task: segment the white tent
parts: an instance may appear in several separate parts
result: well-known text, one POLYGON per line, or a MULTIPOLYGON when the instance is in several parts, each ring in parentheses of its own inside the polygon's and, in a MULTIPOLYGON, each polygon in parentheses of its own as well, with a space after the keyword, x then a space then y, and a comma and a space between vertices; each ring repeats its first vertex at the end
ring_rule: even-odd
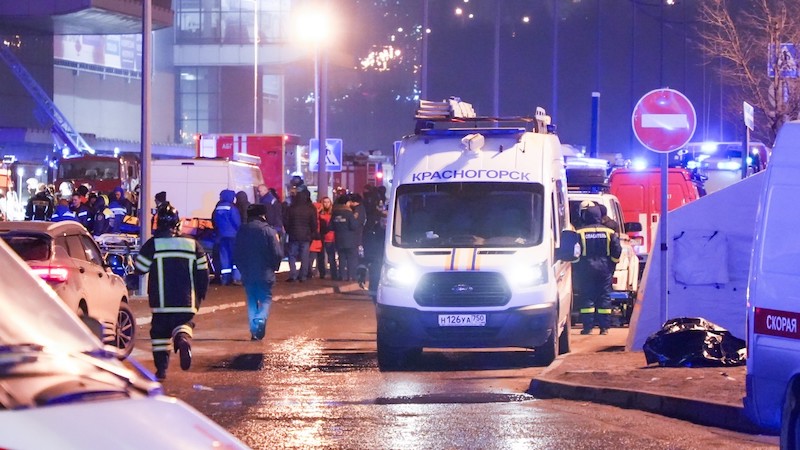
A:
MULTIPOLYGON (((735 336, 744 339, 746 335, 746 294, 759 199, 764 180, 762 172, 681 207, 669 213, 667 234, 671 240, 668 246, 667 297, 666 320, 681 317, 701 317, 727 329, 735 336)), ((660 329, 663 323, 661 316, 661 284, 660 277, 661 257, 658 250, 661 246, 660 234, 658 230, 646 267, 635 304, 626 346, 627 350, 641 350, 648 336, 660 329)))

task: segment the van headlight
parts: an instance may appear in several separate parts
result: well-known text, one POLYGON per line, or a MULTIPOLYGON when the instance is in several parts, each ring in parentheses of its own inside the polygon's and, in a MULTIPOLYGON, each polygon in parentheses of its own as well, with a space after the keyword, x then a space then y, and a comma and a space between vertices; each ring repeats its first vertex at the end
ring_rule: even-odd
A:
POLYGON ((414 267, 410 265, 404 265, 396 266, 384 263, 382 281, 387 286, 414 286, 418 280, 420 275, 418 270, 414 267))
POLYGON ((520 287, 527 287, 540 285, 546 283, 548 279, 548 266, 546 261, 531 266, 521 265, 516 266, 506 271, 505 274, 508 282, 511 286, 520 287))

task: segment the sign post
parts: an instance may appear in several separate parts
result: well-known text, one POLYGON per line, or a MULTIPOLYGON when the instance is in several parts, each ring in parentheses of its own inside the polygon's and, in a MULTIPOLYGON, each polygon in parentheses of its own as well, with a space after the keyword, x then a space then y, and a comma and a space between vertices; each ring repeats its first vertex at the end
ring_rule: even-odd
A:
POLYGON ((748 168, 747 159, 749 155, 749 147, 750 131, 754 129, 754 107, 745 101, 743 104, 743 116, 745 127, 741 155, 741 175, 742 179, 746 178, 748 168))
POLYGON ((668 253, 668 180, 669 162, 668 157, 669 153, 685 146, 691 139, 696 129, 696 114, 692 103, 680 92, 672 89, 664 88, 651 91, 643 96, 634 107, 632 118, 632 127, 635 135, 642 145, 651 150, 661 154, 661 206, 659 219, 660 241, 660 280, 661 284, 660 317, 662 324, 667 321, 668 309, 668 253))

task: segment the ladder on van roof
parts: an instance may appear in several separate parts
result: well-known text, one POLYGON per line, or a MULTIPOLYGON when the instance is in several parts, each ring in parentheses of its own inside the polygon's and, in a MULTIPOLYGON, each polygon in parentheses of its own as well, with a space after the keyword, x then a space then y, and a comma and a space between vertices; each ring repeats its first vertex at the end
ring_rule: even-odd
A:
MULTIPOLYGON (((545 134, 555 134, 555 126, 550 123, 551 119, 542 107, 537 107, 534 117, 525 117, 521 116, 501 117, 477 116, 472 105, 463 101, 458 97, 450 97, 450 99, 439 102, 420 100, 419 107, 415 115, 416 122, 415 134, 420 134, 434 129, 436 123, 465 124, 473 124, 476 129, 479 123, 518 123, 531 124, 533 132, 545 134)), ((517 132, 520 130, 505 128, 506 133, 510 130, 517 132)), ((463 126, 457 126, 453 128, 466 128, 463 126)))
POLYGON ((39 107, 49 118, 53 123, 51 130, 52 134, 60 141, 67 146, 72 154, 92 154, 96 152, 74 128, 44 90, 28 71, 10 48, 14 44, 6 40, 0 44, 0 57, 6 64, 36 102, 39 107))

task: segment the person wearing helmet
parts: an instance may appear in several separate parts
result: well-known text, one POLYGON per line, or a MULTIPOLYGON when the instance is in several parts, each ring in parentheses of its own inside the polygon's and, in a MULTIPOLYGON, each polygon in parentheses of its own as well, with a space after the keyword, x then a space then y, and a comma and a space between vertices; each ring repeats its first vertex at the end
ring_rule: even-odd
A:
POLYGON ((177 210, 167 202, 158 207, 156 228, 152 237, 143 244, 135 262, 135 269, 138 274, 148 273, 153 269, 148 281, 148 294, 152 317, 150 333, 156 376, 159 380, 165 379, 170 357, 170 348, 179 354, 180 365, 183 370, 188 370, 192 364, 191 341, 194 326, 193 319, 208 290, 208 262, 204 251, 196 240, 179 236, 180 217, 177 210))
POLYGON ((576 230, 580 239, 581 251, 579 260, 573 263, 573 281, 575 296, 580 308, 580 315, 583 326, 582 334, 590 334, 595 325, 599 326, 601 334, 607 334, 610 326, 612 281, 615 268, 622 251, 618 235, 615 231, 601 224, 602 214, 601 209, 595 202, 585 201, 580 204, 581 227, 576 230))

